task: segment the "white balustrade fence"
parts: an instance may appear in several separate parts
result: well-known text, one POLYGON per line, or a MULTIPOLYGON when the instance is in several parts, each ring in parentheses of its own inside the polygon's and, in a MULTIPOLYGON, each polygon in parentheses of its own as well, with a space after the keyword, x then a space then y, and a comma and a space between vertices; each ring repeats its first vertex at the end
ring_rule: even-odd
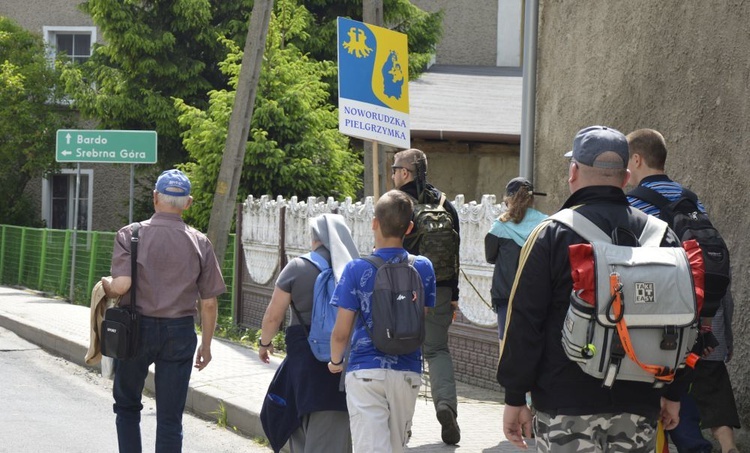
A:
MULTIPOLYGON (((352 233, 356 245, 362 256, 370 254, 374 246, 371 227, 374 210, 373 197, 366 197, 364 202, 353 203, 348 197, 342 204, 330 198, 324 202, 312 197, 306 201, 298 201, 296 196, 288 200, 278 196, 275 201, 264 195, 259 199, 249 196, 243 205, 242 231, 241 236, 247 268, 254 282, 265 285, 270 284, 278 269, 280 240, 281 208, 285 206, 285 252, 288 260, 309 251, 311 239, 308 219, 324 213, 337 212, 343 216, 352 233)), ((463 195, 458 195, 452 203, 456 208, 460 218, 461 253, 460 297, 459 304, 464 317, 476 325, 490 327, 497 326, 495 313, 490 309, 490 291, 493 266, 484 261, 484 238, 492 223, 501 211, 501 205, 496 204, 495 195, 484 195, 480 203, 475 202, 465 203, 463 195)))

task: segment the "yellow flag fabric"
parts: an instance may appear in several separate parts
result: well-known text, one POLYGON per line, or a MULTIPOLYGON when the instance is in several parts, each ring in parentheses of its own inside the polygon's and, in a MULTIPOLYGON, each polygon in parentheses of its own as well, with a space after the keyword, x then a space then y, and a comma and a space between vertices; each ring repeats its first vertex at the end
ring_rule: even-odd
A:
POLYGON ((661 421, 658 421, 657 432, 656 453, 669 453, 668 442, 666 431, 664 429, 661 421))

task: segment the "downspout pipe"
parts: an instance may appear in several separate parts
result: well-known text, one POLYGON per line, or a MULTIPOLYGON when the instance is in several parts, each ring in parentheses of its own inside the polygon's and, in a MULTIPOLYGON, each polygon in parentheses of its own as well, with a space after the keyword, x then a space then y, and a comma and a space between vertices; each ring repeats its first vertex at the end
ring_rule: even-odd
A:
POLYGON ((519 162, 519 175, 524 177, 533 183, 534 170, 533 172, 534 155, 536 82, 537 42, 539 0, 525 0, 525 16, 522 73, 522 115, 519 162))

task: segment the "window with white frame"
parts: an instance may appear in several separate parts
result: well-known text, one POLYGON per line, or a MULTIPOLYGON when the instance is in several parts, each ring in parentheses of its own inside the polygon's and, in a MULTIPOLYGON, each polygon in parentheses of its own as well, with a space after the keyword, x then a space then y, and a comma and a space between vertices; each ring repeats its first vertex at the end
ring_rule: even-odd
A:
POLYGON ((76 229, 90 231, 92 220, 92 210, 91 195, 93 191, 93 169, 82 169, 80 177, 80 189, 76 198, 76 187, 77 171, 72 169, 63 169, 60 173, 51 175, 42 179, 42 216, 48 228, 57 229, 73 229, 75 224, 76 229), (75 222, 75 202, 78 198, 78 213, 77 222, 75 222))
POLYGON ((93 43, 95 43, 97 38, 96 33, 96 27, 86 26, 73 27, 71 26, 43 26, 43 32, 44 38, 48 45, 50 53, 49 57, 52 61, 59 55, 65 55, 74 62, 79 63, 85 62, 91 55, 93 43))

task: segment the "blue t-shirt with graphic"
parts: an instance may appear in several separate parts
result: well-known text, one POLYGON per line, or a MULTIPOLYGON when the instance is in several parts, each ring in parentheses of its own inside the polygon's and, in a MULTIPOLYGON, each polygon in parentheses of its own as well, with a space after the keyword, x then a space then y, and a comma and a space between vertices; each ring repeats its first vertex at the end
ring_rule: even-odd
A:
MULTIPOLYGON (((356 312, 361 311, 362 317, 357 314, 351 342, 351 351, 346 372, 365 369, 391 369, 401 371, 410 371, 421 373, 421 349, 409 354, 399 355, 387 355, 376 349, 362 321, 363 316, 369 326, 372 326, 370 305, 375 281, 376 267, 364 259, 356 259, 347 264, 337 285, 330 304, 356 312)), ((434 307, 436 290, 434 269, 429 259, 421 256, 415 256, 414 266, 422 278, 425 295, 425 307, 434 307)), ((386 262, 401 262, 408 259, 408 252, 402 248, 380 248, 373 253, 386 262)))

